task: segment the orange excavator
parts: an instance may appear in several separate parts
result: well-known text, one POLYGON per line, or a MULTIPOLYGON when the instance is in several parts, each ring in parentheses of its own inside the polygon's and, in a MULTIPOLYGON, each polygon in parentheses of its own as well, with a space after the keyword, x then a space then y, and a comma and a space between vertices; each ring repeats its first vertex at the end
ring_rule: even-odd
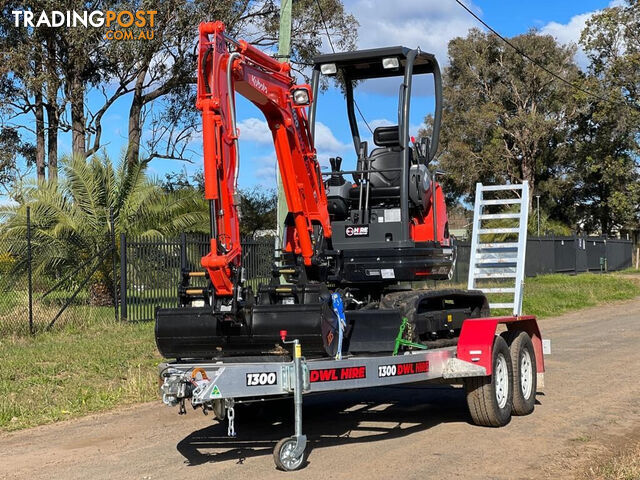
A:
POLYGON ((210 211, 210 252, 201 261, 210 284, 207 288, 189 288, 189 279, 203 272, 184 272, 179 307, 156 310, 156 343, 165 358, 190 359, 245 357, 269 359, 289 354, 279 347, 282 331, 300 340, 308 357, 391 352, 400 334, 408 345, 442 346, 455 344, 464 319, 488 315, 488 302, 479 291, 414 289, 417 282, 449 279, 455 262, 455 246, 449 234, 444 194, 431 164, 437 150, 442 108, 442 90, 439 66, 434 56, 417 49, 391 47, 322 55, 314 59, 311 85, 296 83, 288 63, 281 63, 246 42, 229 37, 222 22, 209 22, 199 25, 197 108, 202 111, 205 191, 210 211), (280 261, 273 266, 272 278, 255 292, 245 283, 239 223, 243 221, 238 206, 239 141, 241 135, 236 126, 235 93, 244 96, 262 111, 271 131, 288 210, 284 226, 280 261), (330 158, 331 170, 323 173, 317 160, 314 139, 318 90, 323 77, 337 77, 343 85, 356 166, 355 170, 341 170, 342 158, 330 158), (396 79, 398 87, 397 125, 378 127, 373 132, 373 149, 361 138, 355 113, 354 91, 360 81, 381 78, 396 79), (430 75, 434 80, 435 108, 432 136, 413 141, 408 132, 413 81, 430 75))

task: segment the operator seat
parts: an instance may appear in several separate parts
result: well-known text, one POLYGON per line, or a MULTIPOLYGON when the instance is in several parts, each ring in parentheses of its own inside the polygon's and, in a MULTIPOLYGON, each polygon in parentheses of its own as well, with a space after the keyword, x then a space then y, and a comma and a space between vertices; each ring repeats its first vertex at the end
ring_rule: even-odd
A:
MULTIPOLYGON (((368 158, 371 166, 370 181, 370 200, 372 204, 376 201, 388 203, 396 203, 400 201, 400 196, 403 154, 399 137, 399 126, 380 126, 374 130, 373 137, 374 143, 378 148, 372 150, 368 158), (391 171, 378 171, 392 168, 399 170, 391 171)), ((353 204, 359 200, 360 188, 360 176, 354 173, 354 180, 357 186, 349 191, 349 196, 353 204)), ((365 165, 361 165, 359 161, 358 170, 365 169, 365 165)))
MULTIPOLYGON (((375 145, 379 147, 372 150, 369 158, 372 170, 382 170, 402 167, 402 149, 400 144, 399 131, 399 125, 393 126, 384 126, 378 127, 374 130, 373 139, 375 145)), ((399 187, 401 183, 401 170, 388 172, 380 171, 371 173, 370 178, 371 187, 375 188, 388 187, 399 187)))

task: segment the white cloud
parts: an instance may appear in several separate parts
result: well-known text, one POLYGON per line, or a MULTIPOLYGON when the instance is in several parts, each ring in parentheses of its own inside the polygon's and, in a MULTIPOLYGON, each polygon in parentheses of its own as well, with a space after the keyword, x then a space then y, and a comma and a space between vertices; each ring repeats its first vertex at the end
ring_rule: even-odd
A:
POLYGON ((273 141, 271 132, 266 121, 252 117, 243 120, 237 123, 237 127, 239 130, 241 141, 246 140, 253 141, 264 144, 271 144, 273 141))
POLYGON ((585 53, 578 43, 583 29, 586 23, 592 16, 595 12, 589 12, 573 16, 567 24, 561 24, 557 22, 551 22, 540 29, 540 33, 544 35, 550 35, 556 39, 561 44, 569 45, 573 44, 579 47, 574 57, 577 64, 584 70, 588 64, 588 60, 585 53))
MULTIPOLYGON (((594 15, 602 10, 597 10, 573 16, 565 25, 557 22, 550 22, 540 29, 541 34, 553 36, 560 44, 575 44, 578 48, 575 57, 576 62, 584 71, 589 63, 586 55, 579 44, 580 37, 582 32, 585 27, 587 21, 594 15)), ((608 7, 618 6, 624 2, 617 0, 613 0, 608 7)))
POLYGON ((251 161, 255 177, 260 183, 268 187, 272 188, 276 186, 276 156, 274 152, 265 156, 254 158, 251 161))
POLYGON ((339 154, 350 148, 351 144, 343 143, 334 136, 329 127, 321 122, 317 122, 315 128, 315 145, 318 150, 322 150, 323 152, 339 154))
MULTIPOLYGON (((358 18, 360 25, 358 32, 358 49, 373 48, 394 45, 401 45, 412 48, 419 47, 424 51, 435 54, 441 64, 447 63, 447 49, 449 41, 458 36, 465 36, 469 28, 478 26, 474 19, 463 9, 453 1, 426 2, 421 0, 386 1, 366 0, 352 0, 345 3, 348 10, 358 18)), ((477 7, 467 2, 473 10, 480 11, 477 7)))
MULTIPOLYGON (((460 36, 465 36, 470 28, 479 26, 477 22, 462 8, 453 1, 426 2, 422 0, 387 1, 369 0, 349 0, 345 2, 346 9, 357 17, 360 24, 358 31, 358 49, 365 49, 399 45, 411 48, 419 47, 426 52, 433 53, 442 67, 448 63, 448 41, 460 36)), ((361 91, 389 95, 397 95, 400 81, 397 77, 366 81, 357 88, 361 91)), ((433 95, 433 84, 430 77, 414 82, 412 95, 427 96, 433 95)), ((480 9, 467 0, 469 7, 480 14, 480 9)))

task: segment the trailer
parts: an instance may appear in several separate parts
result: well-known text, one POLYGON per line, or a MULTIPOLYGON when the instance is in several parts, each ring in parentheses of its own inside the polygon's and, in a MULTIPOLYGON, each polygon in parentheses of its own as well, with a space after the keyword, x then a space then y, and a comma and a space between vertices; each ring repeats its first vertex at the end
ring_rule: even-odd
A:
POLYGON ((179 406, 181 414, 186 412, 185 405, 188 400, 194 408, 202 408, 204 413, 212 411, 218 420, 228 422, 228 436, 235 437, 235 404, 249 401, 292 396, 294 400, 294 435, 279 440, 274 449, 274 460, 277 468, 286 471, 297 470, 305 466, 307 438, 302 429, 303 396, 307 394, 426 382, 464 383, 468 406, 473 422, 480 426, 497 427, 506 425, 513 415, 526 415, 534 410, 536 390, 544 386, 544 362, 541 336, 535 316, 510 316, 468 319, 464 321, 457 346, 423 349, 398 336, 393 354, 346 356, 342 358, 304 358, 304 346, 296 339, 287 340, 287 332, 281 331, 282 343, 291 354, 248 360, 195 361, 183 360, 160 364, 163 402, 171 406, 179 406), (398 355, 401 346, 408 350, 398 355))

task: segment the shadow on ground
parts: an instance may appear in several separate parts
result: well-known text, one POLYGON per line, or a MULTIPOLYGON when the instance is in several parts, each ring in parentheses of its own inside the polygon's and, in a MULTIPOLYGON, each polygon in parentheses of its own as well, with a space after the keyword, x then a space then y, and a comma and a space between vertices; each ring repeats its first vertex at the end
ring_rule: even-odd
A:
MULTIPOLYGON (((313 449, 332 446, 371 442, 401 437, 429 429, 443 423, 470 422, 463 389, 444 385, 430 386, 389 387, 305 396, 303 410, 303 431, 308 437, 308 462, 313 463, 313 449)), ((291 400, 278 400, 256 404, 236 406, 235 428, 237 433, 235 438, 227 438, 227 421, 220 423, 214 419, 212 425, 192 433, 179 442, 177 449, 185 457, 187 465, 198 465, 208 462, 235 461, 242 464, 246 458, 272 454, 276 441, 293 434, 293 406, 291 400)))

